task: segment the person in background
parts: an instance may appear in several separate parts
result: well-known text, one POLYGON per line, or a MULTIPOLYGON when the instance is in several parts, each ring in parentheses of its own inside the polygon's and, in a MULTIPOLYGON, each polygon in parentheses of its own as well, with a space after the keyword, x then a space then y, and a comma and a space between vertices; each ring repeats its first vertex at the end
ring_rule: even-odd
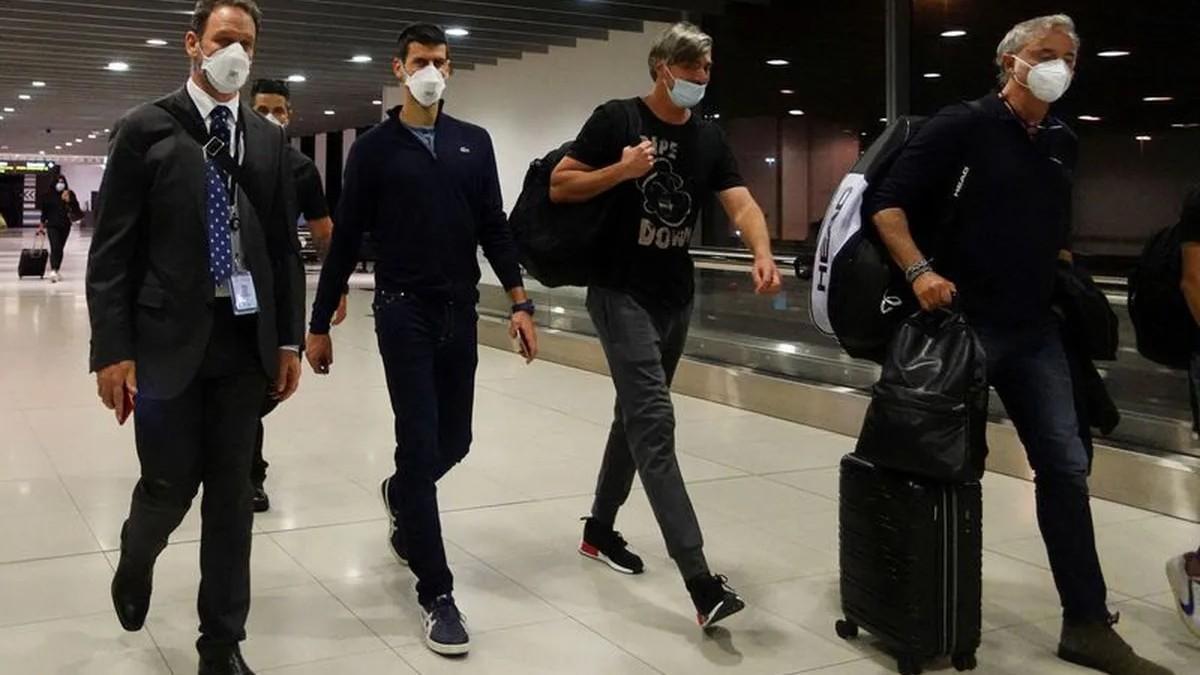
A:
POLYGON ((442 96, 452 67, 445 32, 431 24, 413 24, 402 31, 392 71, 404 86, 404 105, 390 111, 385 121, 357 139, 350 150, 331 249, 322 272, 311 319, 306 353, 315 373, 327 374, 333 362, 330 319, 357 260, 364 231, 371 231, 379 248, 376 266, 375 326, 395 419, 395 473, 381 482, 380 493, 389 521, 388 543, 398 563, 412 565, 427 647, 442 656, 467 653, 471 639, 453 596, 454 578, 447 563, 438 507, 437 482, 467 456, 471 444, 475 376, 478 363, 477 306, 481 274, 476 256, 480 246, 513 302, 509 330, 529 362, 537 355, 537 338, 533 322, 534 306, 524 290, 516 249, 504 214, 493 144, 487 131, 443 113, 442 96))
POLYGON ((1025 448, 1035 474, 1037 517, 1064 612, 1058 656, 1065 661, 1115 675, 1168 675, 1170 671, 1137 655, 1113 628, 1120 617, 1109 612, 1107 590, 1096 546, 1088 483, 1090 461, 1079 432, 1068 362, 1051 307, 1058 261, 1070 261, 1071 202, 1078 140, 1065 123, 1050 114, 1051 105, 1065 94, 1075 74, 1081 44, 1072 18, 1054 14, 1019 23, 1002 39, 995 54, 1002 87, 970 104, 953 104, 932 117, 903 151, 874 197, 874 223, 896 264, 903 270, 923 311, 950 306, 957 298, 981 341, 988 360, 988 379, 1001 398, 1025 448), (952 198, 958 215, 952 232, 935 232, 925 214, 952 198), (936 270, 917 242, 939 241, 936 270))
POLYGON ((777 294, 782 282, 773 257, 765 217, 741 178, 731 147, 718 126, 700 119, 692 110, 701 102, 712 71, 712 39, 693 24, 679 23, 661 32, 650 50, 647 67, 654 86, 645 98, 610 102, 598 108, 582 129, 574 145, 552 174, 550 199, 557 203, 585 202, 611 190, 627 205, 603 232, 586 303, 608 361, 616 391, 615 410, 590 517, 586 518, 579 552, 625 574, 641 574, 645 565, 615 529, 617 513, 628 497, 635 474, 639 475, 671 556, 679 568, 702 627, 708 628, 745 607, 724 577, 712 574, 704 555, 702 533, 677 460, 675 442, 675 420, 670 387, 686 341, 693 306, 694 266, 688 249, 701 207, 715 193, 734 227, 754 254, 752 276, 756 294, 777 294), (630 129, 630 110, 636 110, 637 129, 630 129))
MULTIPOLYGON (((1200 187, 1196 187, 1187 198, 1179 225, 1179 233, 1182 244, 1182 269, 1181 288, 1192 315, 1198 325, 1194 335, 1194 343, 1189 376, 1189 381, 1193 402, 1200 399, 1200 187)), ((1200 637, 1200 613, 1197 609, 1197 600, 1200 596, 1200 550, 1184 553, 1169 560, 1165 566, 1169 583, 1178 604, 1179 615, 1186 626, 1195 636, 1200 637)))
POLYGON ((70 189, 66 177, 60 174, 55 177, 54 190, 43 198, 41 206, 41 217, 39 231, 47 235, 50 243, 50 270, 49 279, 53 284, 61 280, 60 272, 63 261, 65 246, 69 238, 73 222, 83 219, 83 213, 75 193, 70 189))
MULTIPOLYGON (((319 259, 323 262, 328 251, 333 225, 325 195, 321 176, 314 162, 290 143, 287 148, 300 213, 315 240, 319 259)), ((254 110, 285 130, 290 123, 292 110, 289 85, 284 80, 258 79, 252 87, 252 101, 254 110)), ((254 491, 253 504, 256 514, 270 510, 270 500, 264 486, 269 466, 263 453, 265 429, 260 418, 251 478, 254 491)), ((343 294, 331 324, 340 325, 346 318, 348 294, 343 294)), ((263 418, 275 409, 279 401, 269 395, 265 400, 262 414, 263 418)))
POLYGON ((132 413, 140 472, 120 538, 120 555, 110 592, 119 623, 128 631, 141 630, 149 610, 156 562, 202 486, 200 558, 198 675, 253 675, 240 650, 251 600, 250 565, 252 516, 250 475, 256 427, 267 392, 283 402, 298 388, 305 305, 305 276, 299 249, 285 134, 240 100, 259 38, 262 15, 254 0, 197 0, 184 44, 191 68, 183 88, 132 110, 114 125, 87 271, 87 297, 91 326, 91 368, 97 375, 98 395, 121 423, 132 413))

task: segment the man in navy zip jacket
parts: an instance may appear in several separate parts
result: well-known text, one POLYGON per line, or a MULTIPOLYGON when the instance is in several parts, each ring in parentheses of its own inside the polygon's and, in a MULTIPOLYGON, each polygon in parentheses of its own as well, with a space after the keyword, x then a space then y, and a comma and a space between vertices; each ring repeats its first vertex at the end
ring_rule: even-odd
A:
POLYGON ((428 647, 443 656, 467 653, 469 636, 452 595, 454 580, 447 563, 440 526, 436 482, 469 452, 477 352, 478 248, 482 249, 513 302, 510 335, 521 340, 524 357, 531 362, 537 351, 532 305, 524 290, 516 251, 504 213, 492 141, 485 130, 441 113, 441 99, 451 67, 444 31, 430 24, 415 24, 402 32, 393 71, 405 87, 405 104, 389 112, 388 119, 361 137, 351 148, 330 251, 321 274, 307 341, 309 362, 318 374, 328 373, 333 361, 329 322, 355 264, 363 232, 371 231, 379 248, 374 308, 377 336, 395 417, 395 474, 383 481, 380 492, 390 520, 389 544, 398 561, 413 567, 428 647))

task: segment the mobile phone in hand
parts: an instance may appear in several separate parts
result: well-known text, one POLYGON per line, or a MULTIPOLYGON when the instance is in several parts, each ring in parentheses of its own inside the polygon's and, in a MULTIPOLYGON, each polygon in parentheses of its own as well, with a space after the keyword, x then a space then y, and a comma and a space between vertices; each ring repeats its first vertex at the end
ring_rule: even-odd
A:
POLYGON ((521 356, 529 360, 532 350, 527 337, 522 329, 518 328, 517 331, 517 337, 514 341, 516 347, 521 356))

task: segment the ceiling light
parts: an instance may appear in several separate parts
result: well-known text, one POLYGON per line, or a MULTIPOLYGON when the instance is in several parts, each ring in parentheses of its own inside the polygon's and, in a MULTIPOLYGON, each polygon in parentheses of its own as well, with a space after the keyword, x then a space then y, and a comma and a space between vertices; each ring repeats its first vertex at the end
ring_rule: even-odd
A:
POLYGON ((445 30, 445 34, 452 37, 465 37, 469 35, 470 31, 465 28, 461 27, 453 27, 445 30))
POLYGON ((336 114, 337 113, 333 110, 324 110, 324 115, 328 116, 332 116, 336 114))
POLYGON ((10 107, 4 107, 3 110, 6 113, 15 113, 16 111, 14 108, 10 107))
POLYGON ((942 77, 941 73, 933 72, 923 73, 923 77, 926 79, 939 79, 942 77))
POLYGON ((1152 141, 1152 137, 1148 135, 1140 135, 1135 137, 1135 140, 1142 142, 1152 141))
POLYGON ((770 59, 766 61, 766 64, 772 66, 786 66, 790 65, 790 61, 783 59, 770 59))
POLYGON ((64 147, 60 145, 56 145, 55 148, 55 150, 62 150, 63 148, 64 147))
POLYGON ((102 131, 106 134, 110 132, 110 129, 107 128, 102 131))
POLYGON ((781 88, 780 93, 784 95, 792 95, 796 93, 795 90, 789 89, 782 89, 781 88))
POLYGON ((86 137, 90 140, 94 140, 97 139, 97 135, 95 134, 90 134, 86 137))
POLYGON ((39 150, 39 155, 45 155, 46 153, 46 151, 44 150, 39 150))
POLYGON ((349 60, 354 63, 367 63, 372 62, 373 58, 369 55, 362 54, 356 55, 349 60))
POLYGON ((767 157, 766 159, 765 157, 765 162, 770 165, 774 165, 776 163, 777 159, 774 157, 767 157))
POLYGON ((1089 122, 1098 122, 1103 121, 1101 117, 1093 115, 1079 115, 1078 118, 1079 120, 1089 122))
POLYGON ((878 120, 882 123, 888 123, 888 118, 886 117, 882 117, 878 120))
POLYGON ((75 144, 72 142, 67 142, 65 144, 67 147, 71 147, 75 144))
POLYGON ((720 119, 721 117, 722 116, 718 113, 713 113, 711 116, 712 119, 720 119))
POLYGON ((119 61, 115 61, 107 64, 106 69, 110 71, 117 72, 127 72, 130 68, 129 64, 124 62, 119 61))
POLYGON ((1173 128, 1180 129, 1189 129, 1200 128, 1200 123, 1174 123, 1170 126, 1173 128))
POLYGON ((384 101, 377 99, 376 99, 372 101, 372 105, 382 105, 384 101))
POLYGON ((145 41, 147 45, 159 47, 160 46, 165 46, 169 43, 167 41, 160 39, 149 39, 145 41))
POLYGON ((802 116, 805 114, 803 110, 797 109, 788 110, 788 114, 792 116, 802 116))
POLYGON ((1128 56, 1132 53, 1124 50, 1108 50, 1106 51, 1102 51, 1097 54, 1097 56, 1105 58, 1116 58, 1128 56))
POLYGON ((29 101, 32 97, 30 95, 26 94, 21 94, 17 97, 21 100, 29 101))
POLYGON ((3 115, 0 115, 0 121, 4 120, 5 119, 3 115))
POLYGON ((302 83, 307 81, 306 75, 298 74, 292 74, 287 77, 287 81, 293 83, 302 83))
POLYGON ((967 35, 967 31, 959 29, 955 29, 951 30, 947 30, 941 33, 941 37, 946 38, 954 38, 963 37, 967 35))
POLYGON ((1174 100, 1174 98, 1170 96, 1148 96, 1141 99, 1145 102, 1151 103, 1162 102, 1170 102, 1174 100))
POLYGON ((33 87, 38 88, 46 87, 46 82, 42 81, 33 81, 31 84, 33 87))

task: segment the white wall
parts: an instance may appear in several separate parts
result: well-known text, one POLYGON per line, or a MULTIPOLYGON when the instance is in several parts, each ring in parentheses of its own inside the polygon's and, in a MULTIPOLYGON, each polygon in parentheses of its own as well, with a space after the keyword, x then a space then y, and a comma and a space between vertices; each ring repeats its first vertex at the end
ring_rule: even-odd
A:
POLYGON ((87 211, 91 209, 91 192, 99 190, 105 167, 100 164, 62 164, 62 174, 66 177, 71 189, 75 192, 82 208, 87 211))
MULTIPOLYGON (((487 129, 493 138, 506 209, 511 209, 519 195, 525 173, 531 160, 574 138, 594 109, 607 100, 645 94, 651 87, 647 58, 651 41, 668 24, 646 23, 644 33, 610 32, 608 41, 580 40, 575 48, 551 47, 548 54, 525 54, 521 60, 503 60, 496 66, 479 66, 474 70, 457 72, 448 82, 445 111, 449 114, 487 129)), ((399 86, 384 89, 385 110, 404 101, 399 86)))

